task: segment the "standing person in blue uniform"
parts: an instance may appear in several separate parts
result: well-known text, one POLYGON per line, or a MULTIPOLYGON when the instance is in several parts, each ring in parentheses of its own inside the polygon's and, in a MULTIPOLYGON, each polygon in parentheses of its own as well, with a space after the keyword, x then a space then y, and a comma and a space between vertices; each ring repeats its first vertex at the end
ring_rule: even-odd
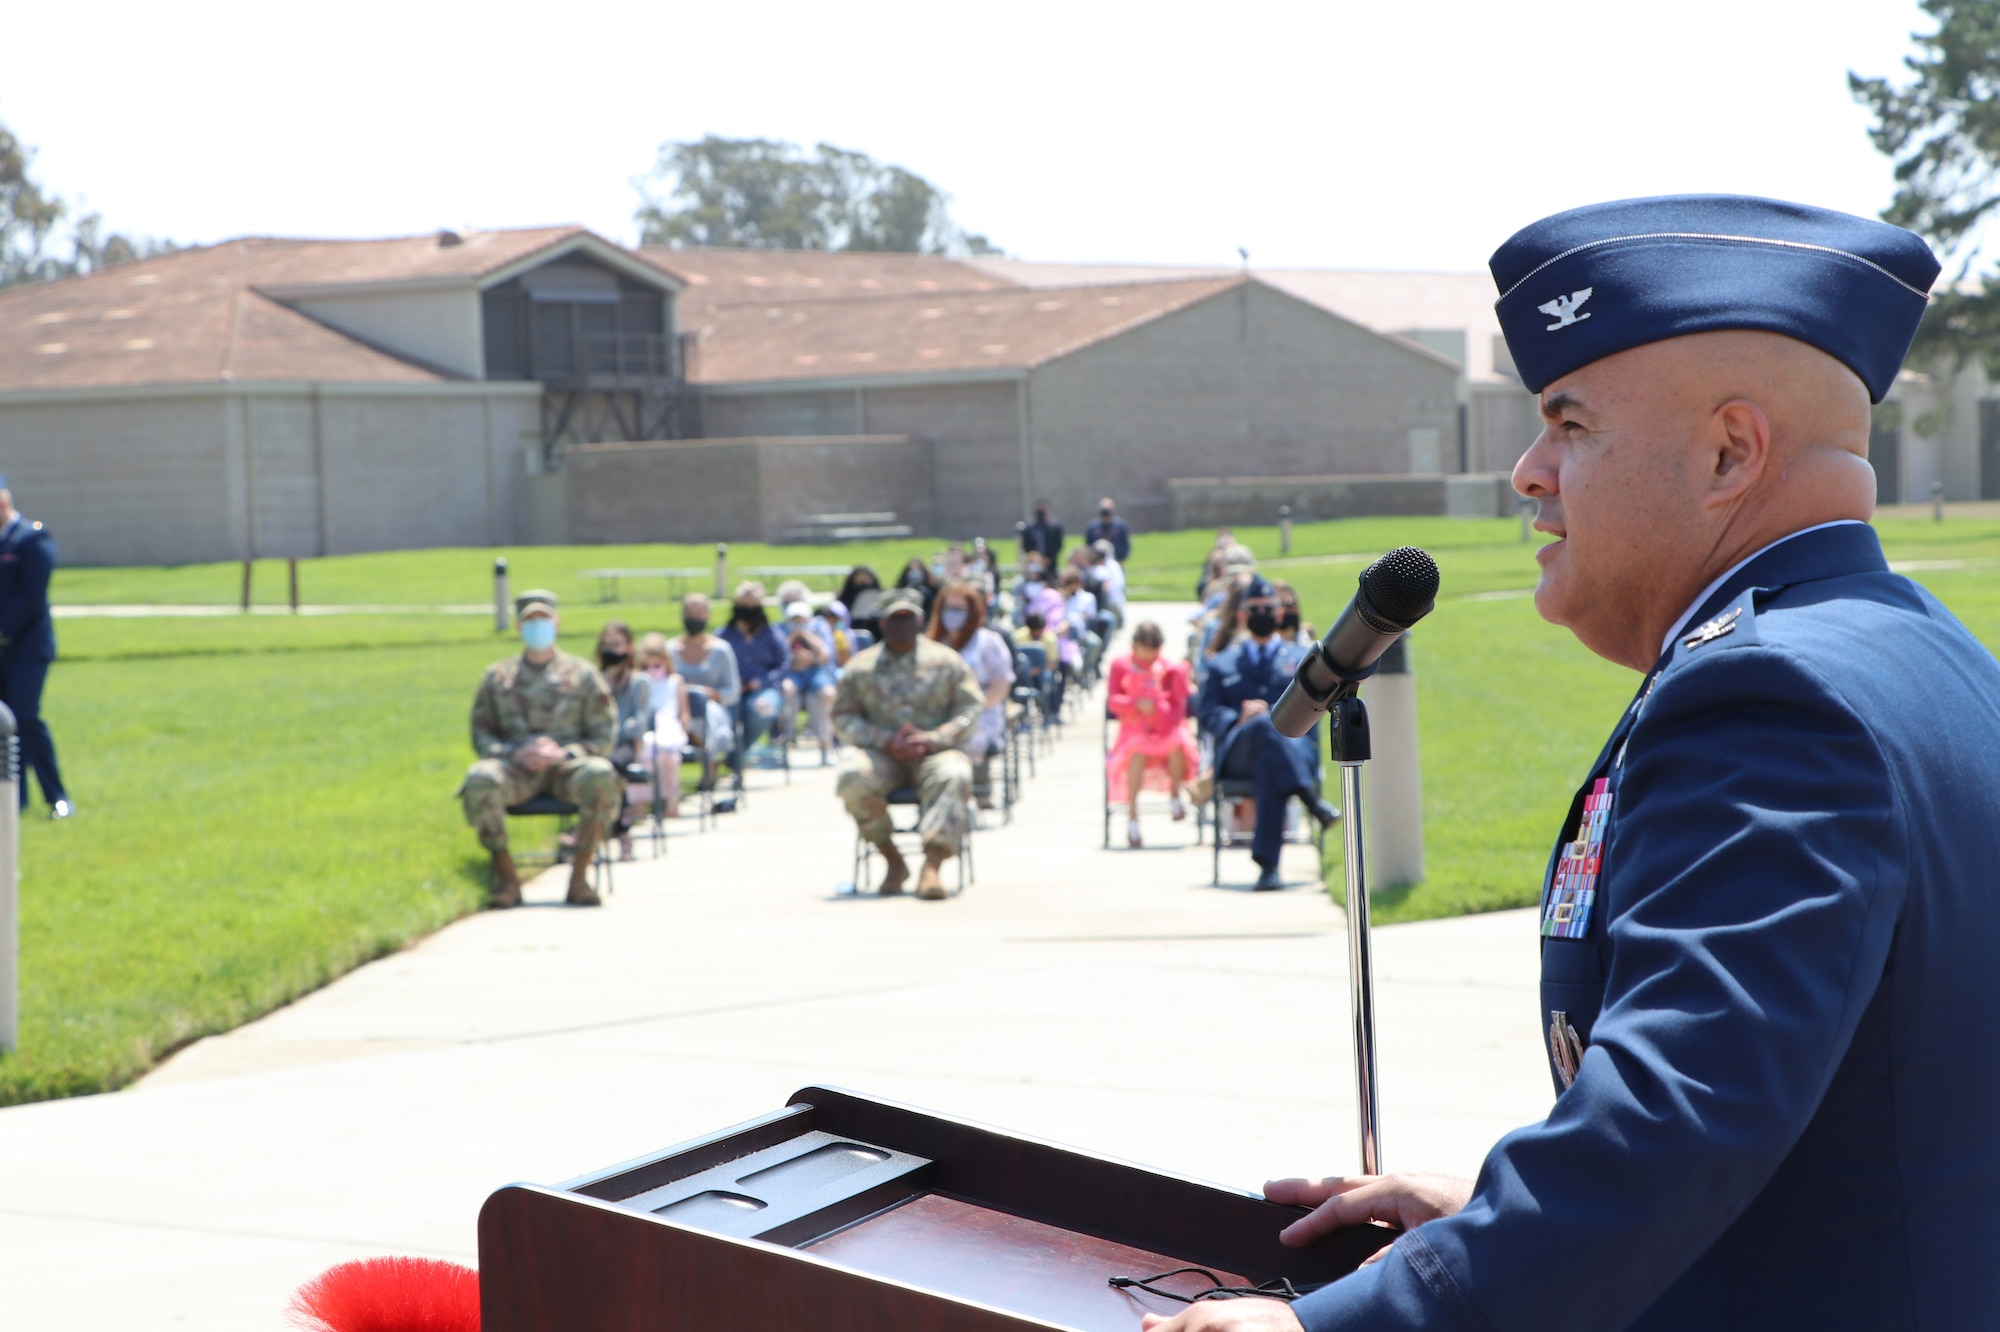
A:
POLYGON ((15 713, 23 768, 18 785, 21 809, 28 805, 27 770, 33 770, 53 819, 66 819, 74 813, 59 772, 53 740, 39 713, 45 678, 57 652, 47 590, 57 560, 56 542, 40 523, 27 520, 16 510, 4 476, 0 476, 0 699, 15 713))
POLYGON ((1262 892, 1282 887, 1278 869, 1288 803, 1295 795, 1323 828, 1337 819, 1340 812, 1325 800, 1319 789, 1317 754, 1319 727, 1296 740, 1283 736, 1272 726, 1268 711, 1290 683, 1307 646, 1278 639, 1279 618, 1275 590, 1261 575, 1252 574, 1238 606, 1239 639, 1214 656, 1207 665, 1196 708, 1200 726, 1215 742, 1214 778, 1249 776, 1255 781, 1252 857, 1260 871, 1254 887, 1262 892))
MULTIPOLYGON (((1990 977, 2000 949, 2000 665, 1932 596, 1889 570, 1871 527, 1870 408, 1892 385, 1939 268, 1921 239, 1884 224, 1769 200, 1702 196, 1628 201, 1562 213, 1521 231, 1493 256, 1501 322, 1525 384, 1539 394, 1544 430, 1515 469, 1516 488, 1541 502, 1538 610, 1599 655, 1642 673, 1637 692, 1573 801, 1543 885, 1539 1012, 1557 1099, 1548 1119, 1502 1138, 1474 1182, 1402 1175, 1268 1184, 1271 1199, 1316 1207, 1284 1234, 1292 1244, 1373 1217, 1405 1229, 1379 1261, 1295 1304, 1191 1311, 1170 1329, 1352 1329, 1959 1329, 2000 1327, 2000 989, 1990 977)), ((1561 700, 1520 699, 1526 717, 1561 700)))

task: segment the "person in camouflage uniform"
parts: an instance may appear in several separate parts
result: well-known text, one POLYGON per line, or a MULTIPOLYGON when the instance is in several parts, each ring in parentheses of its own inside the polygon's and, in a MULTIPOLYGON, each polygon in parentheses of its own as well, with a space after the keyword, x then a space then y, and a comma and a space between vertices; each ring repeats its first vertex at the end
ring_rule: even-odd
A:
POLYGON ((479 684, 471 714, 472 742, 479 759, 469 769, 460 790, 466 818, 494 859, 493 907, 511 907, 520 903, 520 882, 507 843, 505 809, 545 792, 576 806, 580 812, 567 902, 595 906, 600 901, 587 879, 596 845, 620 810, 620 778, 607 757, 615 740, 616 716, 613 699, 603 679, 589 663, 555 648, 556 600, 554 593, 535 589, 516 598, 516 614, 524 644, 523 653, 490 666, 479 684))
POLYGON ((913 589, 895 589, 878 603, 883 642, 858 654, 847 665, 831 709, 836 733, 849 747, 842 760, 835 788, 863 838, 879 849, 889 867, 879 891, 885 894, 901 893, 910 871, 894 844, 886 796, 898 787, 915 786, 923 807, 918 828, 926 852, 917 894, 930 900, 946 897, 938 867, 956 853, 967 829, 972 775, 971 761, 960 747, 969 740, 985 701, 972 670, 955 650, 922 636, 922 601, 913 589))

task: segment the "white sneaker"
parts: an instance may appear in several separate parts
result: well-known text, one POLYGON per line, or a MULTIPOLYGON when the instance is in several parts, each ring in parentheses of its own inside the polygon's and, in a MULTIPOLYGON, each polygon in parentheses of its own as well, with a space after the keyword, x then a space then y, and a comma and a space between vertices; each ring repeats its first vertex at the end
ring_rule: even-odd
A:
POLYGON ((1140 824, 1137 818, 1128 819, 1127 842, 1130 849, 1140 849, 1143 845, 1140 824))

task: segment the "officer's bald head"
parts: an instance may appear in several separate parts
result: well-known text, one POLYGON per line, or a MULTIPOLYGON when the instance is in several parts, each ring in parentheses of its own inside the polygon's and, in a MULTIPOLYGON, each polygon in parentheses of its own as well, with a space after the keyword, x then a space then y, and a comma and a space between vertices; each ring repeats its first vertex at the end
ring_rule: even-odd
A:
POLYGON ((1515 487, 1542 502, 1541 528, 1563 539, 1538 553, 1544 573, 1535 598, 1544 617, 1571 628, 1592 651, 1643 671, 1652 664, 1667 628, 1709 581, 1771 541, 1820 522, 1871 516, 1875 482, 1866 458, 1870 419, 1868 390, 1843 362, 1782 334, 1721 330, 1654 342, 1597 360, 1548 385, 1541 394, 1542 433, 1515 469, 1515 487))

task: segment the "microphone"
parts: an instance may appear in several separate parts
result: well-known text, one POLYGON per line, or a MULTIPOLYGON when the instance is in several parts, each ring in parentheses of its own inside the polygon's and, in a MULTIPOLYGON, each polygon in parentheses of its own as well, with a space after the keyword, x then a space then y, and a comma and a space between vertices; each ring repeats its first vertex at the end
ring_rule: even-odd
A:
POLYGON ((1403 547, 1383 555, 1360 573, 1356 594, 1321 641, 1315 644, 1298 668, 1293 681, 1271 711, 1272 724, 1282 734, 1293 739, 1306 735, 1343 687, 1372 675, 1382 655, 1394 641, 1433 609, 1441 575, 1433 559, 1421 549, 1403 547))

